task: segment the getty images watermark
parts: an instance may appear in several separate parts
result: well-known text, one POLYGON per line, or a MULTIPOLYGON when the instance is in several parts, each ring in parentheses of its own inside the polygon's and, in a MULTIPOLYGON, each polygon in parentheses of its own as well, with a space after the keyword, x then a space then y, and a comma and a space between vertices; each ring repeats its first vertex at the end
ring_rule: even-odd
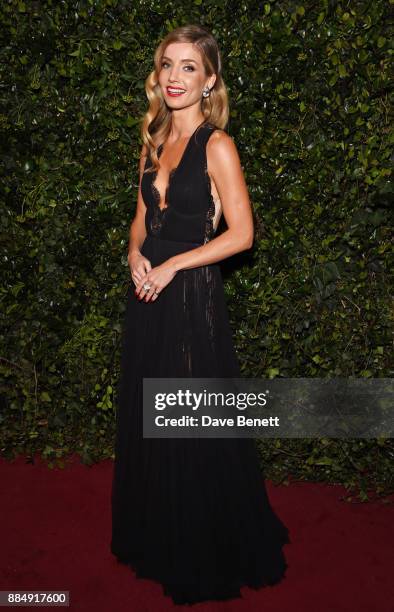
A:
POLYGON ((296 378, 288 379, 220 378, 143 378, 143 438, 220 438, 224 437, 257 438, 293 438, 316 437, 351 438, 393 437, 393 380, 386 378, 296 378))

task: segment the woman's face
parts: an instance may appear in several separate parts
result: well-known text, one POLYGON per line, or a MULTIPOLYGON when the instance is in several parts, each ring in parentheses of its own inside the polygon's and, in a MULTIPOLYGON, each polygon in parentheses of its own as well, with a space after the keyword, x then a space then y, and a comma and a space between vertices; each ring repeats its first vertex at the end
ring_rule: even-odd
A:
POLYGON ((166 48, 163 55, 159 75, 159 82, 164 99, 169 107, 174 109, 192 105, 201 100, 203 89, 208 85, 211 89, 215 80, 215 76, 207 78, 199 51, 190 43, 171 43, 166 48))

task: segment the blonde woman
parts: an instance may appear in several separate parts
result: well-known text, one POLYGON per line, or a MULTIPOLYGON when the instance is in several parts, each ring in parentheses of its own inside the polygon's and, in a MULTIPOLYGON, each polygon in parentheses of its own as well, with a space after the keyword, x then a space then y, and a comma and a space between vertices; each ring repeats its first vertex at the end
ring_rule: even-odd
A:
POLYGON ((252 246, 254 232, 251 207, 236 145, 225 130, 229 113, 226 89, 222 76, 221 58, 216 41, 210 32, 196 24, 175 29, 162 40, 154 54, 154 70, 146 80, 146 91, 150 106, 143 119, 139 190, 136 213, 131 225, 128 260, 133 283, 128 294, 121 366, 112 493, 112 531, 111 550, 119 562, 130 564, 137 576, 158 581, 176 604, 241 597, 240 588, 247 585, 256 588, 281 581, 287 566, 281 547, 289 541, 288 530, 275 514, 269 503, 254 441, 250 439, 224 438, 144 438, 142 434, 142 379, 150 377, 240 377, 240 371, 232 339, 219 262, 252 246), (226 231, 214 236, 222 213, 227 226, 226 231))

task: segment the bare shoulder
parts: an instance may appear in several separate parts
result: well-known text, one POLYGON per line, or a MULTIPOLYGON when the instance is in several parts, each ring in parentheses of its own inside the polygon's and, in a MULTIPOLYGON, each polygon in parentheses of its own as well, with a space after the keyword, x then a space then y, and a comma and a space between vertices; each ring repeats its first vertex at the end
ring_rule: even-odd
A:
POLYGON ((208 141, 206 149, 207 162, 209 167, 209 172, 215 181, 219 180, 221 176, 226 177, 237 172, 240 166, 240 160, 235 142, 232 137, 227 134, 224 130, 217 128, 211 135, 208 141))
POLYGON ((210 160, 213 164, 217 161, 224 163, 238 155, 236 146, 232 137, 227 134, 224 130, 217 128, 213 132, 208 141, 206 150, 210 160))
POLYGON ((222 148, 231 147, 234 143, 233 138, 226 133, 223 129, 216 128, 211 135, 208 141, 207 147, 214 149, 218 148, 218 149, 222 148))

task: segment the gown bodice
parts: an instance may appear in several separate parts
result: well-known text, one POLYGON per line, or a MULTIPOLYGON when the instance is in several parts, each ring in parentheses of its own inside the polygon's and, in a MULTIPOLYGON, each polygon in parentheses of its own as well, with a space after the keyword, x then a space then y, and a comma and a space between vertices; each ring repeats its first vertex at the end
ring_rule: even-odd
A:
MULTIPOLYGON (((152 164, 149 156, 147 157, 141 184, 142 196, 147 209, 145 218, 146 234, 166 240, 197 244, 203 244, 211 240, 215 232, 213 221, 215 214, 215 203, 212 196, 211 183, 207 168, 206 144, 213 131, 218 128, 210 122, 204 122, 198 126, 189 139, 178 165, 172 169, 169 175, 165 196, 166 208, 160 209, 160 194, 154 183, 158 172, 145 172, 152 164)), ((159 160, 164 146, 160 144, 158 148, 158 156, 159 160)))

